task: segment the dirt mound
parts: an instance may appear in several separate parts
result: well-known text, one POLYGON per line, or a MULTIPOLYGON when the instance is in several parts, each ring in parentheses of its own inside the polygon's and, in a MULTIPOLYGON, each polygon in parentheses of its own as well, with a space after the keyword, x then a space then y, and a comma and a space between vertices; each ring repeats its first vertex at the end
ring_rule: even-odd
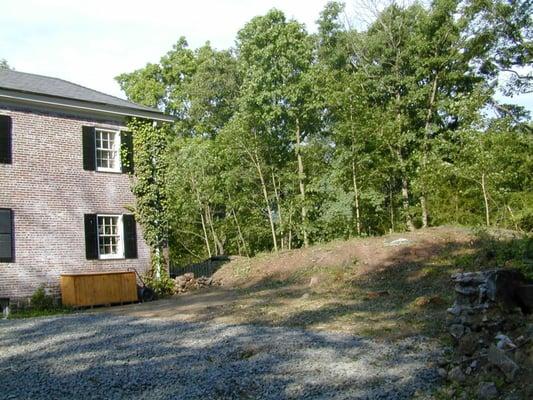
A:
POLYGON ((467 249, 474 244, 475 236, 469 229, 453 227, 437 227, 406 233, 367 238, 357 238, 345 241, 337 241, 326 244, 318 244, 306 249, 299 249, 267 254, 262 254, 250 259, 241 257, 233 259, 215 273, 214 279, 221 282, 223 286, 238 287, 247 287, 255 285, 267 279, 277 279, 282 280, 298 275, 299 271, 317 271, 317 280, 320 271, 335 268, 347 269, 353 271, 353 277, 361 277, 366 274, 377 272, 407 264, 420 262, 438 257, 443 253, 452 251, 456 248, 467 249))

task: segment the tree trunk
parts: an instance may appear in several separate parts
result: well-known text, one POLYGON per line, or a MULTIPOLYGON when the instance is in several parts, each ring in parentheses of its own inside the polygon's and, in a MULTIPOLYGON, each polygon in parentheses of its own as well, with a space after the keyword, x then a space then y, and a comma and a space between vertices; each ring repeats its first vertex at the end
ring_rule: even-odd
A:
POLYGON ((191 179, 192 188, 196 194, 196 198, 199 209, 199 211, 201 218, 201 223, 204 235, 204 239, 206 244, 206 248, 210 259, 212 256, 209 240, 206 227, 206 222, 204 218, 203 209, 204 208, 200 197, 199 191, 198 191, 194 177, 189 178, 191 179))
POLYGON ((292 248, 292 208, 289 212, 289 218, 288 225, 289 223, 288 240, 288 249, 291 250, 292 248))
POLYGON ((485 174, 483 173, 482 172, 481 179, 481 185, 483 194, 485 209, 486 225, 490 227, 490 214, 488 200, 488 196, 486 188, 485 174))
POLYGON ((402 203, 403 211, 405 216, 405 220, 406 226, 409 231, 414 231, 415 229, 410 212, 409 207, 409 186, 406 169, 404 164, 404 160, 400 149, 397 148, 396 151, 401 170, 401 176, 402 187, 401 191, 402 197, 402 203))
MULTIPOLYGON (((242 246, 246 255, 249 256, 248 249, 247 251, 247 246, 242 233, 234 208, 231 208, 231 211, 237 228, 239 240, 242 244, 242 246)), ((240 249, 239 251, 239 255, 241 255, 240 253, 240 249)))
POLYGON ((408 181, 406 175, 402 176, 402 200, 403 208, 405 215, 406 226, 409 231, 414 231, 415 229, 409 209, 409 194, 408 181))
MULTIPOLYGON (((356 223, 356 227, 357 235, 360 236, 361 234, 360 213, 359 204, 359 192, 357 182, 355 159, 352 159, 352 176, 354 192, 355 201, 356 223)), ((355 134, 353 114, 353 100, 350 95, 350 125, 352 140, 352 157, 356 158, 355 153, 354 143, 355 139, 355 134)))
POLYGON ((276 200, 280 232, 280 244, 282 251, 284 248, 284 244, 285 240, 284 235, 285 235, 284 231, 284 227, 283 218, 280 199, 279 193, 277 187, 275 176, 274 172, 272 172, 272 181, 274 189, 274 192, 276 200))
POLYGON ((224 249, 223 245, 215 231, 214 227, 214 223, 213 223, 211 210, 209 204, 207 204, 206 207, 206 219, 210 227, 211 232, 215 246, 216 255, 220 255, 224 254, 224 249))
POLYGON ((299 121, 297 117, 296 122, 296 130, 295 134, 296 140, 296 151, 298 166, 298 174, 299 186, 301 198, 302 205, 301 206, 302 230, 303 237, 304 243, 304 247, 309 247, 309 241, 307 231, 307 212, 306 201, 305 182, 305 178, 304 167, 302 158, 301 153, 301 135, 299 121))
MULTIPOLYGON (((429 132, 435 99, 436 95, 438 79, 438 72, 434 78, 426 116, 424 132, 424 137, 423 156, 422 160, 423 168, 422 167, 423 174, 427 174, 427 162, 429 147, 429 132)), ((426 197, 427 197, 427 189, 426 184, 425 177, 423 177, 422 182, 422 194, 420 199, 422 212, 422 227, 424 228, 428 227, 429 214, 428 209, 426 197)))
POLYGON ((202 229, 203 229, 205 244, 206 242, 206 247, 208 254, 209 258, 213 257, 212 256, 209 240, 204 217, 203 212, 200 212, 202 229))
POLYGON ((428 211, 425 192, 424 190, 423 193, 420 198, 420 202, 422 211, 422 226, 423 228, 427 228, 428 226, 428 211))
POLYGON ((389 187, 389 205, 390 215, 391 229, 391 233, 395 231, 394 211, 393 197, 392 186, 391 184, 389 187))
POLYGON ((356 161, 352 160, 352 172, 353 184, 355 201, 356 223, 356 228, 358 236, 362 235, 361 234, 360 214, 359 203, 359 192, 357 183, 356 170, 355 162, 356 161))
POLYGON ((273 215, 269 200, 268 195, 267 189, 262 170, 257 156, 254 158, 252 155, 252 161, 254 164, 258 173, 260 180, 262 191, 267 209, 268 213, 269 222, 270 224, 273 242, 275 252, 278 252, 277 238, 273 219, 273 215))

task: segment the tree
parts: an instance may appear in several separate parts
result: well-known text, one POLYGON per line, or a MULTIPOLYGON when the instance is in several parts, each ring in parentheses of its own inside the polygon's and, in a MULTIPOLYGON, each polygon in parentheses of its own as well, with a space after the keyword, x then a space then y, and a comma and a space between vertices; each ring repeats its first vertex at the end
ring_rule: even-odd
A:
POLYGON ((479 72, 489 79, 498 77, 501 72, 506 73, 510 78, 503 88, 504 93, 510 95, 517 93, 530 93, 533 89, 533 73, 530 68, 533 57, 533 2, 529 0, 463 0, 463 15, 470 21, 467 32, 469 41, 467 49, 476 56, 479 72))
POLYGON ((275 147, 293 150, 297 160, 297 173, 300 198, 302 240, 306 247, 309 243, 309 222, 307 216, 309 207, 306 194, 306 183, 307 179, 303 151, 308 136, 314 131, 318 118, 314 105, 312 82, 308 73, 311 67, 312 55, 312 43, 303 26, 294 20, 288 21, 280 10, 271 10, 264 16, 254 18, 238 33, 237 46, 239 64, 243 79, 240 101, 240 112, 251 116, 250 120, 258 121, 257 129, 279 142, 275 147))

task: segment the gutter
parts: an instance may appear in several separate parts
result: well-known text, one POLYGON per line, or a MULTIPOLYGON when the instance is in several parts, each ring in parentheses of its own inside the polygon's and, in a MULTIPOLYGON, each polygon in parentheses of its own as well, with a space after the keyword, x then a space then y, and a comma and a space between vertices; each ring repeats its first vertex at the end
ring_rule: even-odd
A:
POLYGON ((99 107, 93 103, 76 100, 66 99, 62 101, 47 96, 27 94, 23 95, 14 95, 10 90, 0 89, 0 100, 4 99, 8 102, 30 104, 34 104, 61 109, 82 111, 88 113, 92 113, 115 116, 131 117, 144 118, 164 122, 174 122, 177 118, 161 113, 153 112, 115 106, 99 107))

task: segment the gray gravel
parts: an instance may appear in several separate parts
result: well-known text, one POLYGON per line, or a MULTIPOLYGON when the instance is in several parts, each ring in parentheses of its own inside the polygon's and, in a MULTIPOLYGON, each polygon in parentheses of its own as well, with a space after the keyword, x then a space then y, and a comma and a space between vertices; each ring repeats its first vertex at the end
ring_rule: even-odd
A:
POLYGON ((427 365, 439 353, 439 349, 427 339, 415 337, 392 343, 333 333, 317 333, 296 329, 202 323, 169 322, 162 319, 144 319, 99 313, 46 318, 0 321, 0 399, 117 399, 121 398, 162 399, 410 399, 416 390, 426 393, 437 383, 437 371, 427 365))

